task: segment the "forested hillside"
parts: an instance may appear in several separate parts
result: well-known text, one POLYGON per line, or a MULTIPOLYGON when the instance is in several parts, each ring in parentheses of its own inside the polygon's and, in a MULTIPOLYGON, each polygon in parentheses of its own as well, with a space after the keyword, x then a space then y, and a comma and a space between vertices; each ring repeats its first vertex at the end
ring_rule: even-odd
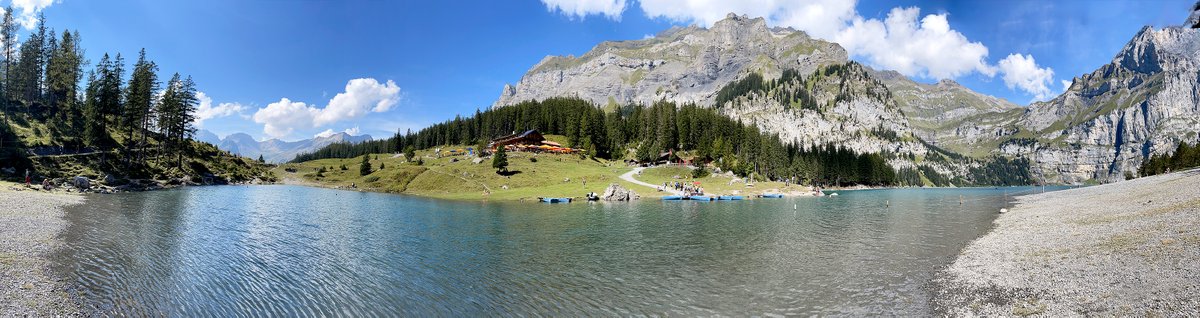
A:
POLYGON ((421 130, 358 145, 334 144, 311 154, 297 156, 294 162, 328 158, 348 158, 371 153, 397 153, 409 148, 424 149, 445 145, 472 145, 481 147, 493 137, 531 129, 568 136, 571 147, 586 149, 588 154, 608 159, 632 159, 648 162, 662 153, 672 151, 739 175, 824 185, 1014 185, 1031 183, 1027 160, 998 157, 980 159, 967 157, 939 148, 911 135, 900 136, 896 131, 879 127, 866 132, 875 138, 891 142, 906 142, 928 150, 916 155, 912 152, 857 152, 840 143, 804 143, 759 130, 760 125, 732 119, 721 112, 740 103, 751 103, 763 99, 802 111, 814 112, 817 116, 834 111, 833 107, 852 100, 871 100, 887 107, 894 104, 887 88, 870 78, 860 65, 852 63, 826 66, 809 75, 786 69, 780 78, 767 80, 754 72, 719 89, 716 99, 729 107, 712 108, 663 102, 647 106, 600 107, 582 99, 552 98, 540 102, 529 101, 476 113, 468 118, 459 117, 421 130), (964 167, 962 173, 949 173, 933 167, 964 167), (860 85, 864 81, 876 85, 860 85))
POLYGON ((129 70, 123 54, 105 54, 89 69, 78 31, 64 30, 60 33, 48 27, 44 17, 40 17, 37 26, 23 42, 17 44, 17 26, 10 7, 0 24, 0 52, 5 52, 0 63, 0 104, 2 108, 0 127, 0 172, 5 178, 23 179, 26 170, 37 179, 76 176, 105 179, 114 185, 123 185, 132 180, 159 180, 173 183, 243 181, 266 176, 268 172, 260 163, 230 155, 211 146, 192 141, 194 114, 198 103, 194 81, 175 72, 165 84, 160 81, 158 67, 142 50, 129 70))
POLYGON ((1200 167, 1200 144, 1192 145, 1185 142, 1180 142, 1175 151, 1169 154, 1155 155, 1148 159, 1139 169, 1140 176, 1147 176, 1156 175, 1173 171, 1179 171, 1193 168, 1200 167))

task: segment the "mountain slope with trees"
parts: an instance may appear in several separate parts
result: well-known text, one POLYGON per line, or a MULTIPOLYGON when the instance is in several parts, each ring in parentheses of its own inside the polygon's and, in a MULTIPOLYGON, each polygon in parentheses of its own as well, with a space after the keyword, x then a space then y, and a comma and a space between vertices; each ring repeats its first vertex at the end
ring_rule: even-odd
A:
POLYGON ((892 71, 860 68, 891 93, 881 98, 853 90, 863 87, 876 92, 879 85, 861 76, 859 71, 825 73, 832 67, 849 64, 843 49, 836 44, 809 38, 803 31, 767 27, 764 19, 731 15, 708 28, 673 28, 650 39, 604 42, 582 56, 549 56, 533 67, 514 85, 506 86, 492 108, 555 97, 574 96, 602 105, 648 104, 662 100, 721 108, 723 113, 805 145, 833 143, 864 153, 912 153, 917 160, 889 160, 895 169, 919 169, 925 152, 937 151, 921 143, 960 154, 972 160, 927 165, 942 174, 965 176, 1002 156, 1009 162, 1029 162, 1034 181, 1075 184, 1123 180, 1154 155, 1168 154, 1181 142, 1198 142, 1200 126, 1200 79, 1196 76, 1200 61, 1200 31, 1190 19, 1184 25, 1141 29, 1109 64, 1074 79, 1065 93, 1049 101, 1035 103, 1023 108, 999 99, 977 93, 950 81, 922 85, 892 71), (872 137, 871 131, 893 130, 901 140, 872 137))
POLYGON ((105 185, 133 188, 156 187, 162 184, 239 182, 253 180, 270 180, 268 168, 256 161, 231 155, 210 145, 193 141, 195 112, 198 103, 194 80, 176 73, 165 83, 160 83, 158 66, 142 50, 131 70, 127 70, 126 59, 120 54, 106 54, 88 71, 79 31, 57 33, 46 25, 45 18, 40 16, 36 27, 24 42, 15 41, 16 24, 10 7, 0 24, 4 59, 0 65, 0 102, 2 109, 0 127, 0 177, 22 181, 27 170, 36 180, 80 176, 104 181, 105 185))

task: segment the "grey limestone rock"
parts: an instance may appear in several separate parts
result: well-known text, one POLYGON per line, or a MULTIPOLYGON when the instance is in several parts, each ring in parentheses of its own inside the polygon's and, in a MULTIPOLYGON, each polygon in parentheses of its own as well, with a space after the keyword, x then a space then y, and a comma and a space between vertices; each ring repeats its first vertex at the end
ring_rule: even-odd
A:
POLYGON ((627 189, 616 183, 612 183, 603 193, 600 198, 605 201, 628 201, 640 199, 640 196, 634 191, 627 189))

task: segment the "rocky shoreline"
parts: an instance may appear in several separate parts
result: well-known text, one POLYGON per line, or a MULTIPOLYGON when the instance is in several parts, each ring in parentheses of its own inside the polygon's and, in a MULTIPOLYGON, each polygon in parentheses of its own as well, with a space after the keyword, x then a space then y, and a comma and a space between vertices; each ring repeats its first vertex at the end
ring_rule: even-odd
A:
POLYGON ((68 294, 66 282, 51 273, 49 254, 61 246, 60 232, 67 226, 64 207, 82 203, 85 197, 78 195, 58 194, 0 189, 0 249, 0 316, 77 316, 81 309, 68 294))
POLYGON ((933 283, 936 294, 932 304, 941 316, 1022 316, 1035 315, 1058 316, 1200 316, 1200 238, 1200 174, 1200 170, 1187 171, 1098 186, 1031 195, 1019 197, 1010 212, 999 216, 992 231, 971 243, 933 283))

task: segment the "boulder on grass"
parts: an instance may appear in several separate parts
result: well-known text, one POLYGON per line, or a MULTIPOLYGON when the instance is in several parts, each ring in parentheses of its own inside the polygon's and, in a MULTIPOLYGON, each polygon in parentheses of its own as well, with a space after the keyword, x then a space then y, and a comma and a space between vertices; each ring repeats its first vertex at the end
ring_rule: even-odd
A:
POLYGON ((608 201, 628 201, 640 199, 640 196, 634 191, 627 189, 616 183, 612 183, 604 192, 600 197, 601 200, 608 201))

